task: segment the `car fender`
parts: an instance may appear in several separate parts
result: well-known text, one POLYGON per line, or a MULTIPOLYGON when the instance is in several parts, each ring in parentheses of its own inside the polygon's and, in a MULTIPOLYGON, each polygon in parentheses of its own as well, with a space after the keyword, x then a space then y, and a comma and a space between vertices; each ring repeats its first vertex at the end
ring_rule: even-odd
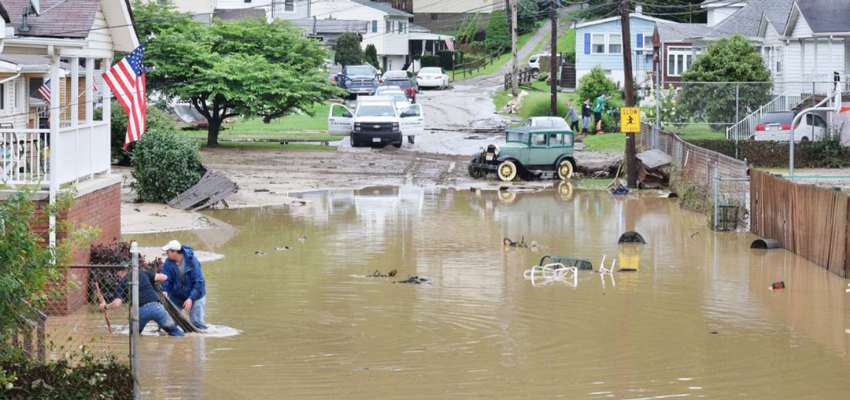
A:
POLYGON ((514 162, 518 169, 518 171, 527 171, 526 167, 515 157, 511 156, 501 156, 496 159, 497 163, 497 164, 501 164, 502 162, 507 161, 509 160, 514 162))
POLYGON ((561 155, 556 161, 554 165, 554 166, 557 170, 558 165, 565 159, 570 161, 572 165, 574 171, 577 167, 577 163, 574 158, 570 155, 561 155))

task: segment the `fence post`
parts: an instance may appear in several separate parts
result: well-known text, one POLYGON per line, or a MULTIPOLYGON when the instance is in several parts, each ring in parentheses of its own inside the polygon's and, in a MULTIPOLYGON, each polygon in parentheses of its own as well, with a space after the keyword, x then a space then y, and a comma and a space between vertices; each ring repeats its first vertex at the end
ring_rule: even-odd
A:
POLYGON ((656 91, 655 95, 656 105, 656 116, 655 127, 650 147, 656 148, 657 144, 660 127, 660 87, 660 68, 656 68, 656 77, 655 81, 656 91))
POLYGON ((718 224, 718 212, 719 190, 719 183, 718 166, 716 161, 714 164, 714 218, 713 223, 714 227, 713 230, 717 232, 718 224))
POLYGON ((139 368, 138 340, 139 332, 139 307, 138 303, 139 299, 138 285, 139 279, 139 253, 137 241, 132 241, 130 250, 131 254, 132 277, 131 280, 131 319, 130 323, 131 361, 133 380, 133 393, 136 400, 140 399, 139 368))
POLYGON ((740 83, 736 83, 736 99, 735 122, 735 140, 736 144, 735 148, 736 160, 738 157, 738 150, 737 146, 739 138, 739 126, 738 122, 740 121, 739 116, 739 89, 740 83))

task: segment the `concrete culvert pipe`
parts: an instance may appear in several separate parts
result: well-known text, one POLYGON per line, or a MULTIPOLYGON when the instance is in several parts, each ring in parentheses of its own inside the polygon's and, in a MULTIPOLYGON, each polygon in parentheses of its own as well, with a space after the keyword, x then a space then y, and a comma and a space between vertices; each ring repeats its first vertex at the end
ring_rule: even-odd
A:
POLYGON ((623 243, 637 243, 646 244, 645 239, 638 233, 634 231, 630 231, 622 234, 618 240, 618 244, 623 243))
POLYGON ((751 244, 750 249, 775 249, 782 248, 782 245, 778 241, 771 239, 755 239, 751 244))

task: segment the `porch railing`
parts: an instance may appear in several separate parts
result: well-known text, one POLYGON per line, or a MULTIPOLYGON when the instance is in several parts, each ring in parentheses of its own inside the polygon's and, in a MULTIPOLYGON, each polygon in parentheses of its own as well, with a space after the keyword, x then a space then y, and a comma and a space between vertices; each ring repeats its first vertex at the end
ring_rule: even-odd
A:
POLYGON ((50 129, 0 129, 0 185, 48 184, 51 177, 50 172, 53 167, 49 163, 51 151, 56 151, 55 177, 60 185, 110 170, 110 132, 109 123, 104 121, 95 121, 70 127, 64 122, 60 124, 59 134, 55 149, 50 149, 50 129))

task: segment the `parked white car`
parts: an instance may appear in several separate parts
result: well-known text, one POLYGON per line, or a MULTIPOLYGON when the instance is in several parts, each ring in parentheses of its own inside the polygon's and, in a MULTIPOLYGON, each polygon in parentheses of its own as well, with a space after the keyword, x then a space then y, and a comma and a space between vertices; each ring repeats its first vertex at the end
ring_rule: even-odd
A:
POLYGON ((337 136, 349 136, 351 147, 358 147, 365 144, 383 146, 390 143, 397 148, 402 146, 403 136, 407 136, 410 143, 414 142, 413 137, 424 133, 424 114, 420 105, 411 105, 401 110, 397 109, 394 98, 389 96, 370 96, 358 98, 354 111, 340 104, 333 104, 329 110, 328 123, 328 133, 337 136))
POLYGON ((399 114, 409 107, 411 103, 409 99, 405 93, 401 90, 385 90, 380 93, 380 96, 390 97, 394 102, 397 110, 399 114))
MULTIPOLYGON (((759 120, 755 130, 755 134, 749 138, 760 141, 790 141, 791 125, 796 114, 792 111, 783 111, 781 112, 773 112, 764 114, 759 120)), ((794 130, 794 138, 795 142, 823 139, 827 132, 827 125, 823 118, 816 114, 808 113, 797 125, 794 130)))
MULTIPOLYGON (((539 73, 540 69, 540 58, 544 56, 549 56, 549 53, 540 53, 542 54, 537 54, 530 56, 529 60, 526 64, 527 68, 531 69, 532 75, 533 77, 537 77, 539 73)), ((560 57, 560 52, 559 55, 560 57)))
POLYGON ((420 88, 436 88, 440 89, 449 87, 449 79, 447 73, 442 68, 436 67, 427 67, 421 69, 417 74, 416 79, 420 88))

